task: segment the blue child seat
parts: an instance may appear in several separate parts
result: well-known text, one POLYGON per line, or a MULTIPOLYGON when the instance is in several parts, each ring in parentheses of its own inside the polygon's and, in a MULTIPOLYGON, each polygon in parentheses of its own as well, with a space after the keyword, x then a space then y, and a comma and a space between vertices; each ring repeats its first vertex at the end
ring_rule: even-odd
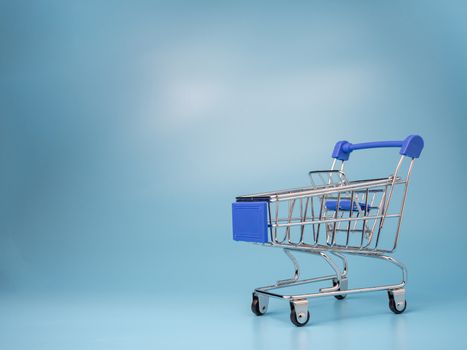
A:
MULTIPOLYGON (((352 211, 359 211, 358 206, 360 206, 360 209, 366 211, 370 211, 368 210, 372 209, 376 207, 371 207, 369 204, 365 205, 365 203, 359 202, 357 207, 357 204, 354 200, 352 207, 352 211)), ((344 211, 350 211, 351 209, 351 201, 349 200, 340 200, 339 205, 339 210, 344 211)), ((337 200, 327 200, 325 203, 327 209, 335 211, 337 206, 337 200)))

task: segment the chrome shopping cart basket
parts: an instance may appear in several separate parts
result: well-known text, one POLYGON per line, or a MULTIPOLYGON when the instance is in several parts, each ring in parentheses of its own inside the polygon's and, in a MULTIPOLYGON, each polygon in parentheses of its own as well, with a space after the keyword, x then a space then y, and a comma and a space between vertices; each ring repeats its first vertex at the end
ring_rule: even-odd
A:
POLYGON ((295 326, 303 326, 309 321, 308 298, 331 296, 342 300, 347 294, 387 290, 390 310, 397 314, 404 312, 407 305, 405 298, 405 286, 407 279, 407 271, 403 264, 389 255, 396 250, 410 177, 415 159, 419 157, 424 145, 422 137, 410 134, 405 140, 374 142, 354 144, 344 141, 337 142, 332 153, 334 159, 330 170, 310 171, 311 186, 300 188, 238 196, 232 205, 233 239, 237 241, 255 242, 265 246, 282 248, 294 265, 294 273, 290 279, 280 280, 272 285, 256 288, 253 293, 251 309, 258 316, 266 313, 270 297, 288 300, 291 308, 290 319, 295 326), (344 171, 344 163, 353 151, 358 150, 385 147, 400 147, 400 157, 393 173, 386 177, 354 181, 350 181, 344 171), (379 259, 393 264, 401 270, 402 279, 399 283, 357 288, 348 288, 348 271, 347 254, 379 259), (305 279, 300 279, 300 267, 292 251, 299 251, 319 255, 330 265, 335 274, 305 279), (330 284, 311 293, 293 294, 286 294, 278 292, 282 288, 317 282, 324 282, 330 284), (333 258, 340 260, 341 268, 333 258))

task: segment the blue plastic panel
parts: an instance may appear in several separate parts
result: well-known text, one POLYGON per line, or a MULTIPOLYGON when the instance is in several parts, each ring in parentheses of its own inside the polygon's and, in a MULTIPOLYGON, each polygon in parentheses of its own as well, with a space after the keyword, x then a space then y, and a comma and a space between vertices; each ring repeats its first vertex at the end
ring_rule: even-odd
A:
POLYGON ((237 241, 253 242, 264 243, 268 242, 268 202, 236 202, 232 203, 232 207, 233 239, 237 241))

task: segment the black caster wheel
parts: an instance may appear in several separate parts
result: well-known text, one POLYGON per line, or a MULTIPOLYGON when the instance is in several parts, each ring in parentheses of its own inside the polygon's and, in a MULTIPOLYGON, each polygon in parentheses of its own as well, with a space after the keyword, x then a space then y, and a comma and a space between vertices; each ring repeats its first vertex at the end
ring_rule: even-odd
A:
POLYGON ((401 306, 397 307, 394 297, 391 293, 388 293, 389 299, 389 307, 392 312, 396 314, 400 314, 404 312, 405 311, 407 307, 407 303, 405 299, 403 303, 403 307, 401 306))
POLYGON ((264 305, 261 309, 260 306, 259 300, 258 296, 254 295, 253 295, 252 299, 251 308, 252 312, 257 316, 261 316, 265 314, 266 312, 266 308, 264 305))
POLYGON ((290 318, 291 321, 295 326, 300 327, 304 326, 308 323, 310 319, 310 314, 308 310, 307 312, 306 319, 302 320, 302 317, 298 316, 295 310, 293 303, 290 304, 291 309, 290 318))
MULTIPOLYGON (((334 297, 338 300, 342 300, 346 298, 346 297, 345 293, 344 295, 334 295, 334 297)), ((337 284, 337 280, 333 280, 333 286, 336 286, 337 284)))

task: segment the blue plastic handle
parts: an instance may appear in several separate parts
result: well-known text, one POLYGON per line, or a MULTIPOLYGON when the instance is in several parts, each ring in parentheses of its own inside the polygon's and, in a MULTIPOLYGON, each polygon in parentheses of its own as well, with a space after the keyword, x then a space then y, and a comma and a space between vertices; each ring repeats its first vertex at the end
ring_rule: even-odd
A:
POLYGON ((408 157, 415 158, 419 158, 424 146, 424 142, 422 137, 418 135, 409 135, 405 140, 399 141, 383 141, 371 142, 365 143, 353 144, 347 141, 341 141, 337 142, 334 148, 332 155, 333 158, 344 161, 349 159, 350 153, 355 150, 366 149, 395 147, 400 148, 400 154, 408 157))

